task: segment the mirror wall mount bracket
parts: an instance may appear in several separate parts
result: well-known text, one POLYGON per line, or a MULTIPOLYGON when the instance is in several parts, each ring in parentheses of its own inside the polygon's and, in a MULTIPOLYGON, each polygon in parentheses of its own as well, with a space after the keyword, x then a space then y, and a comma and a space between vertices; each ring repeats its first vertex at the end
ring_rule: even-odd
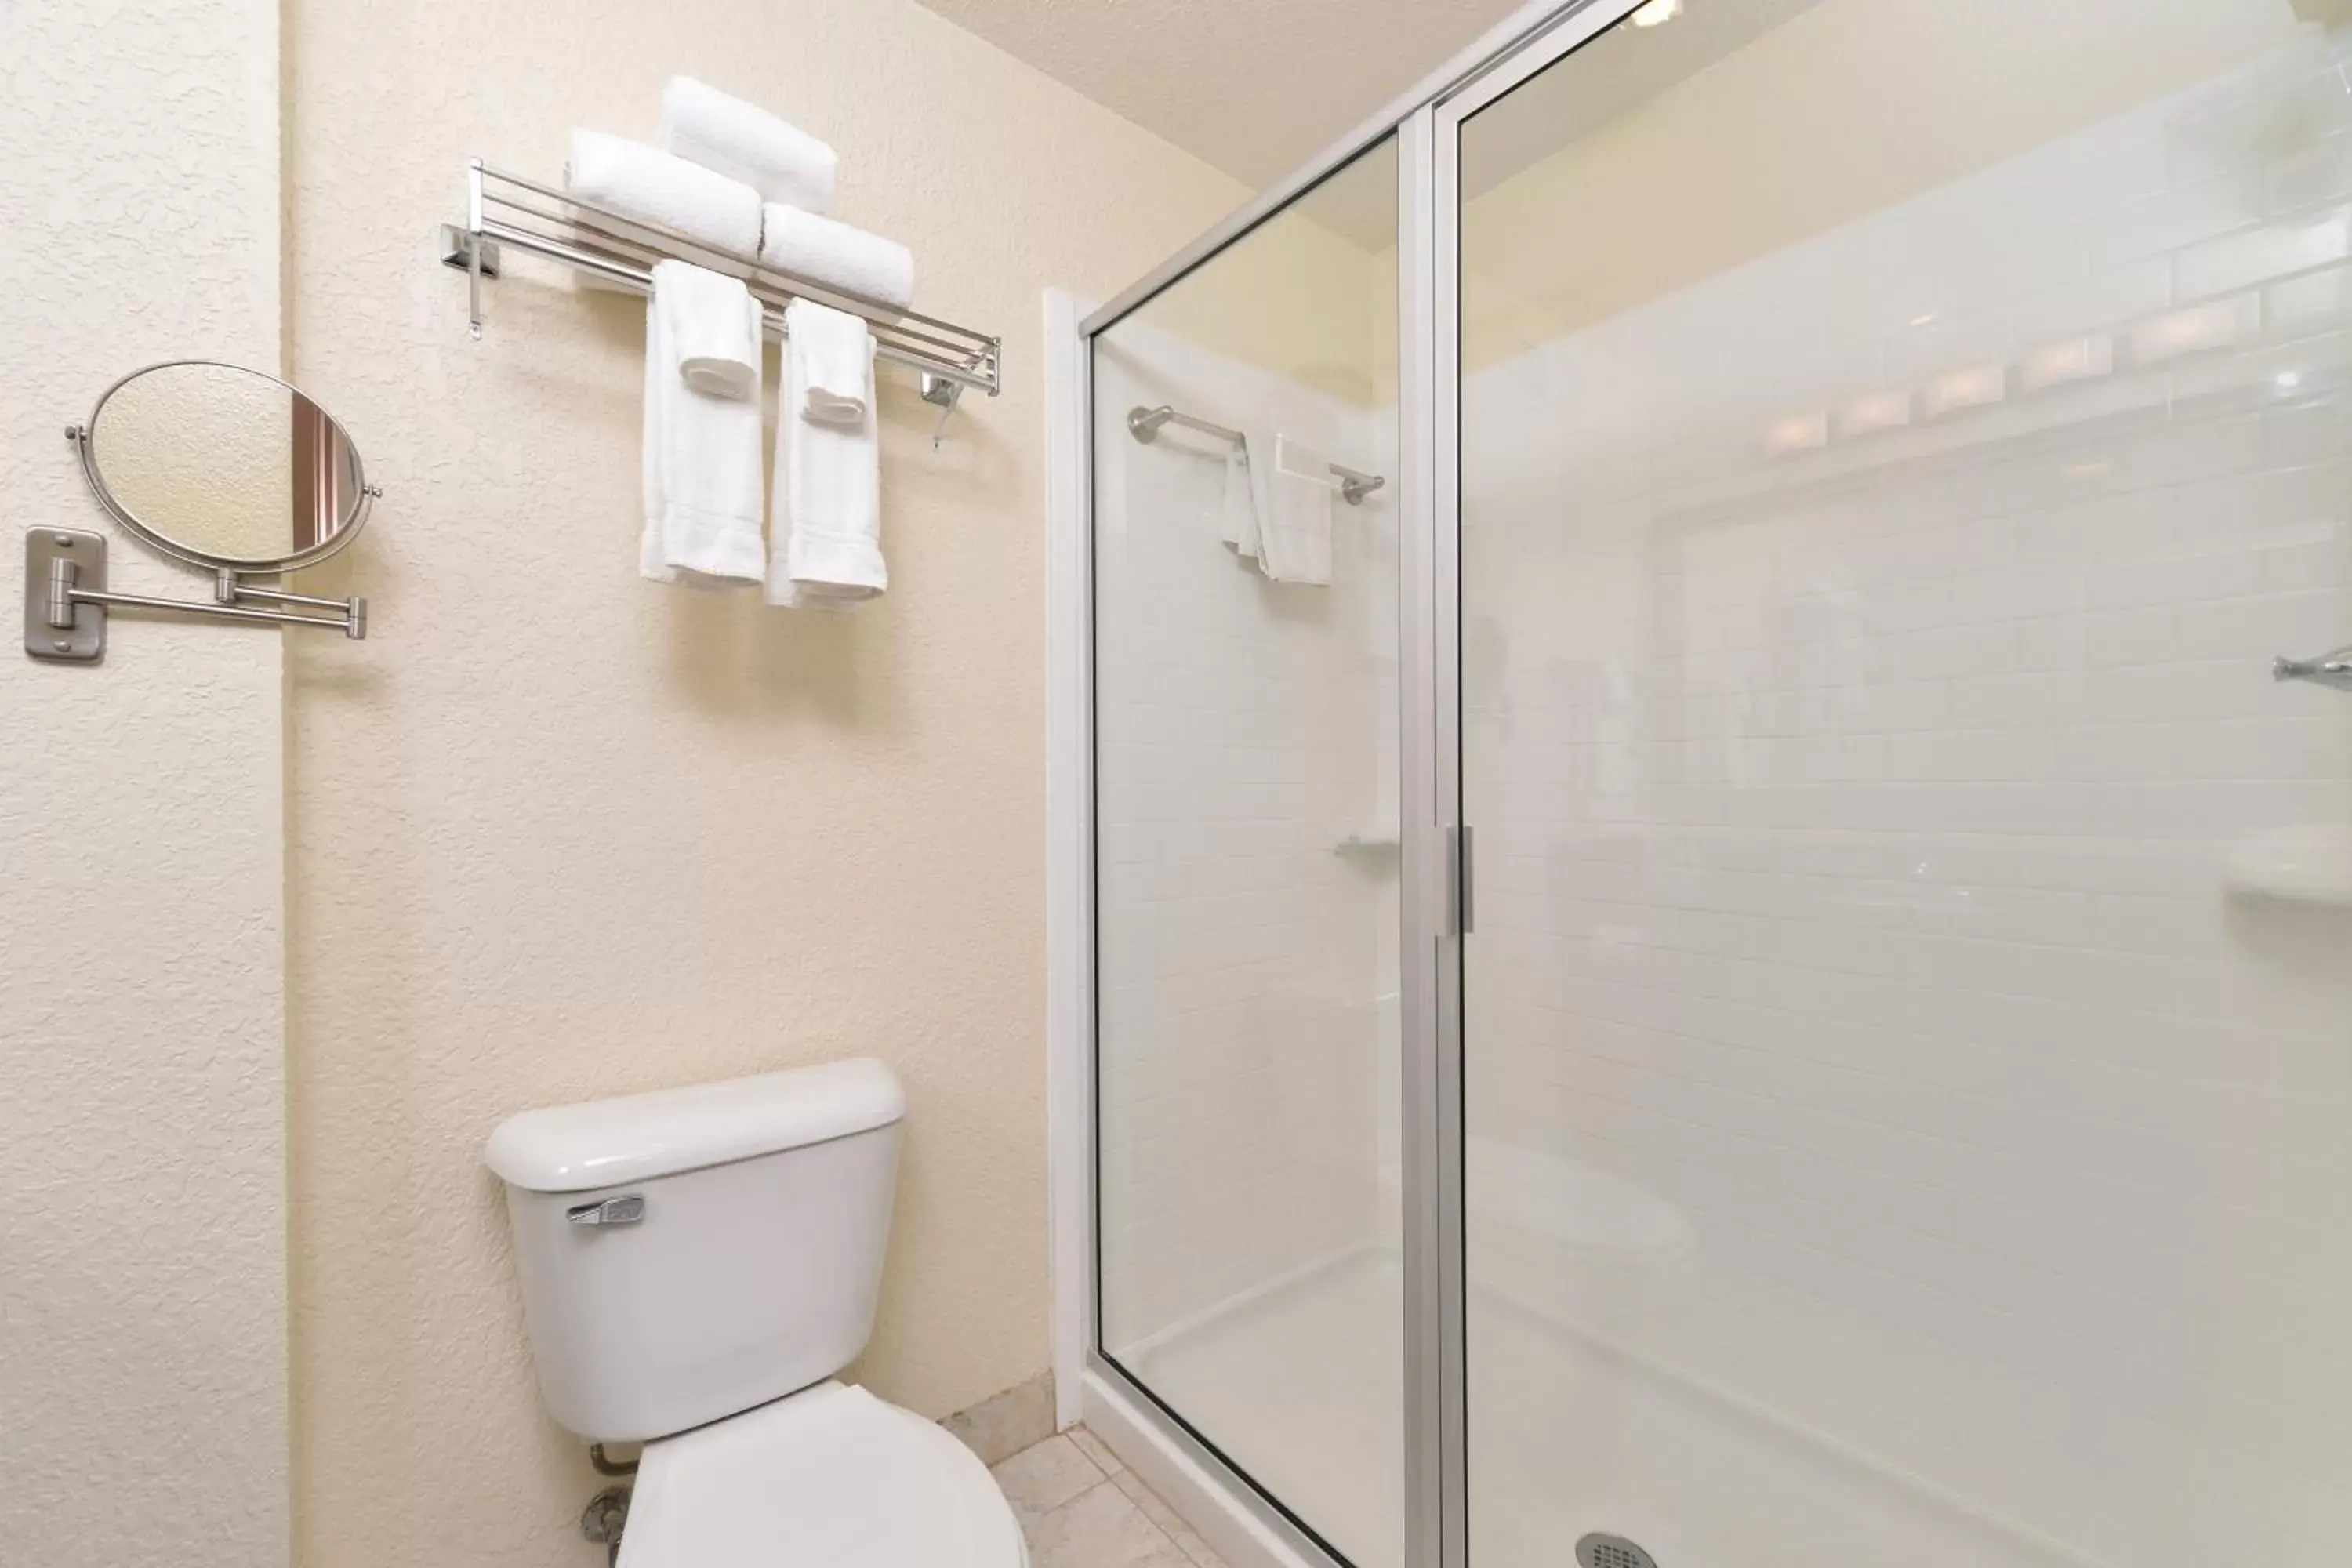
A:
POLYGON ((97 663, 104 658, 108 610, 117 607, 165 612, 248 622, 336 629, 355 641, 366 637, 366 601, 359 596, 339 600, 249 587, 232 572, 216 574, 213 604, 108 592, 106 538, 101 534, 74 530, 36 529, 26 535, 25 650, 33 658, 56 662, 97 663), (327 611, 328 616, 308 616, 247 606, 248 600, 327 611))

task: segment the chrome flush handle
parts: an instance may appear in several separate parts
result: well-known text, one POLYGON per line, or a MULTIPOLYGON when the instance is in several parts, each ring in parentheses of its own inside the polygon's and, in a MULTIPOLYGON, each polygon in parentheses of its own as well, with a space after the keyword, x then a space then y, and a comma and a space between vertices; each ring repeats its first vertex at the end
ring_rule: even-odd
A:
POLYGON ((634 1225, 641 1222, 645 1216, 646 1201, 642 1194, 627 1194, 608 1198, 598 1203, 575 1206, 567 1210, 567 1217, 571 1225, 583 1226, 610 1226, 634 1225))

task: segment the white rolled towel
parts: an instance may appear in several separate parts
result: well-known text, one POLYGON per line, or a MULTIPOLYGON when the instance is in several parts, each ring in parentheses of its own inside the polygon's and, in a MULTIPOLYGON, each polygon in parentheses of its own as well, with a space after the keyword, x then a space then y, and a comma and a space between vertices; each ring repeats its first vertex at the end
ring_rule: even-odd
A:
POLYGON ((672 77, 664 89, 656 143, 661 149, 755 188, 763 199, 821 214, 830 209, 836 189, 837 156, 829 145, 768 111, 688 77, 672 77))
POLYGON ((903 245, 835 220, 777 203, 765 205, 759 254, 761 264, 845 293, 904 310, 911 304, 915 268, 911 254, 903 245))
POLYGON ((700 165, 626 138, 584 129, 572 131, 567 174, 568 191, 581 199, 637 222, 658 225, 723 250, 751 257, 759 251, 761 226, 761 200, 757 190, 700 165))

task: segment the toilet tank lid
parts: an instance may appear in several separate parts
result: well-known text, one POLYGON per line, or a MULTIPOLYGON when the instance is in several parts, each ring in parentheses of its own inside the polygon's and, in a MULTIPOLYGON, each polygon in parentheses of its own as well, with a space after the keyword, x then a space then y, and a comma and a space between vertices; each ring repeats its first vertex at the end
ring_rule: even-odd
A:
POLYGON ((485 1163, 508 1184, 526 1190, 551 1193, 583 1191, 668 1175, 797 1148, 884 1127, 903 1119, 906 1099, 895 1074, 878 1059, 856 1058, 810 1068, 521 1112, 501 1122, 485 1146, 485 1163))

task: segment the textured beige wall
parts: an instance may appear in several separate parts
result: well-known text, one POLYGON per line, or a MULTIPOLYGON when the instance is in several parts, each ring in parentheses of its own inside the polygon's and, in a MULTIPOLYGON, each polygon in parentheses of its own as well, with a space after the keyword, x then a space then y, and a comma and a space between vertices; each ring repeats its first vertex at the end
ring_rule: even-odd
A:
POLYGON ((478 1160, 488 1131, 513 1110, 873 1052, 903 1072, 913 1101, 881 1324, 859 1373, 884 1395, 940 1414, 1029 1378, 1047 1363, 1044 1140, 1041 289, 1053 284, 1108 295, 1242 198, 1238 186, 903 0, 713 0, 582 12, 553 0, 484 7, 441 0, 390 7, 303 0, 289 12, 293 376, 346 424, 386 494, 359 546, 316 579, 352 582, 374 602, 370 642, 302 641, 292 655, 289 968, 296 1188, 297 1554, 309 1568, 585 1563, 572 1521, 594 1484, 580 1448, 541 1415, 530 1374, 497 1191, 478 1160), (663 79, 680 70, 756 98, 826 136, 844 155, 843 216, 912 245, 924 309, 1005 335, 1006 394, 969 403, 933 453, 934 412, 887 370, 882 437, 890 595, 852 618, 794 616, 644 584, 634 572, 643 305, 576 292, 524 259, 492 288, 487 341, 467 340, 461 277, 432 264, 433 226, 457 215, 467 154, 551 176, 574 123, 646 133, 663 79))
MULTIPOLYGON (((0 1561, 53 1568, 262 1568, 286 1560, 285 1224, 280 962, 281 671, 277 632, 117 616, 102 666, 53 667, 0 649, 0 1561)), ((110 572, 117 587, 203 598, 207 585, 115 532, 88 495, 62 432, 118 374, 152 359, 201 354, 278 368, 278 16, 270 0, 152 0, 93 10, 56 0, 15 0, 0 11, 0 495, 7 499, 7 602, 16 604, 23 528, 47 522, 110 532, 110 572)))

